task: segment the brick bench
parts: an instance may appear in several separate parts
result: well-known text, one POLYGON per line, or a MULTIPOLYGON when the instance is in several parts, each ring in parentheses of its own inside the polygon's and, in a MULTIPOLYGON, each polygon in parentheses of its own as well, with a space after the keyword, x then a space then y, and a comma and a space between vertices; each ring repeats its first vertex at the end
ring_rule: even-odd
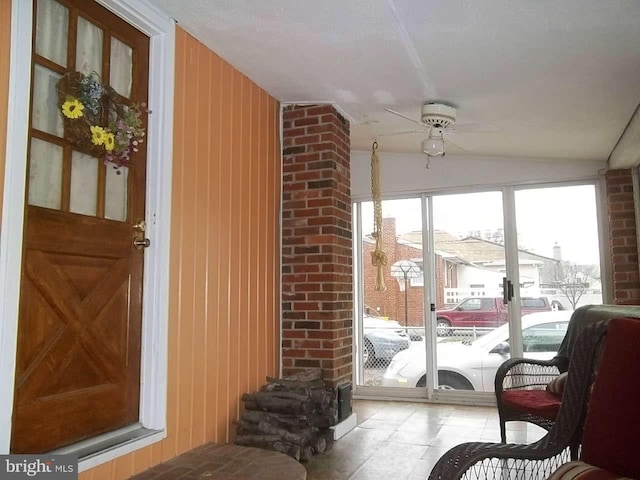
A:
POLYGON ((167 462, 157 465, 152 468, 130 478, 130 480, 242 480, 258 479, 265 480, 271 479, 278 480, 306 480, 306 470, 302 465, 286 455, 277 452, 249 447, 226 444, 217 444, 209 443, 187 452, 167 462))

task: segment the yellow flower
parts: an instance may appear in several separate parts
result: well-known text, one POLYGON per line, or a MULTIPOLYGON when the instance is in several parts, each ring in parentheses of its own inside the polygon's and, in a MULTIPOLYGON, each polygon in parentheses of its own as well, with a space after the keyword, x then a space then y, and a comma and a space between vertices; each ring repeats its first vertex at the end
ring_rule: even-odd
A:
POLYGON ((113 133, 106 133, 103 135, 104 141, 104 146, 107 151, 113 151, 115 146, 115 138, 113 133))
POLYGON ((106 133, 102 127, 98 126, 91 126, 90 128, 92 135, 92 140, 91 140, 94 145, 102 145, 105 143, 105 139, 106 133))
POLYGON ((76 119, 83 116, 84 105, 76 98, 72 98, 64 102, 61 109, 64 116, 71 119, 76 119))

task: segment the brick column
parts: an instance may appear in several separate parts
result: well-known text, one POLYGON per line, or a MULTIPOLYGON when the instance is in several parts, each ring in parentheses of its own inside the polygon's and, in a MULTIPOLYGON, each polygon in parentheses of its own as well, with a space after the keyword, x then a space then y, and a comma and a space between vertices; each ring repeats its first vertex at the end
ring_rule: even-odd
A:
POLYGON ((621 169, 608 171, 605 176, 608 214, 609 218, 611 247, 610 251, 613 275, 613 298, 615 304, 640 304, 640 267, 638 259, 638 251, 635 216, 635 209, 631 169, 621 169))
POLYGON ((350 144, 349 123, 330 105, 307 105, 286 107, 283 114, 283 152, 282 299, 283 333, 282 347, 284 376, 311 367, 322 367, 326 383, 335 387, 352 379, 353 317, 352 233, 350 179, 350 144))

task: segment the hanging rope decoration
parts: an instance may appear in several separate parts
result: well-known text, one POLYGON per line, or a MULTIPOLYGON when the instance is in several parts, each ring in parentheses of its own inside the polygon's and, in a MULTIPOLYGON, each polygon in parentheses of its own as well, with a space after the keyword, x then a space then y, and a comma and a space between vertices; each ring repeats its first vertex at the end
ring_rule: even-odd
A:
POLYGON ((376 242, 375 249, 371 254, 371 258, 373 266, 377 267, 376 279, 374 289, 377 291, 386 291, 386 286, 384 280, 383 269, 388 265, 388 259, 382 248, 382 206, 381 193, 380 170, 380 161, 377 153, 378 145, 375 140, 372 145, 371 166, 371 171, 372 193, 374 209, 374 230, 372 234, 376 242))

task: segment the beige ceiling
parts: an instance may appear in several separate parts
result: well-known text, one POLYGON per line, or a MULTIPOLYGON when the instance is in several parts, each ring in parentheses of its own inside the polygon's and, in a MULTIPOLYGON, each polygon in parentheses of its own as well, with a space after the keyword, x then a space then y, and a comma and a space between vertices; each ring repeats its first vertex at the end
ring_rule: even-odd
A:
POLYGON ((415 125, 384 111, 385 106, 418 119, 422 102, 435 100, 448 102, 458 108, 458 124, 487 124, 501 133, 458 133, 450 139, 469 148, 467 153, 449 144, 448 154, 602 160, 606 161, 640 102, 640 1, 636 0, 190 0, 151 0, 184 28, 282 102, 333 102, 351 120, 352 149, 368 150, 376 136, 382 151, 419 153, 423 133, 387 137, 380 134, 410 129, 415 125))

